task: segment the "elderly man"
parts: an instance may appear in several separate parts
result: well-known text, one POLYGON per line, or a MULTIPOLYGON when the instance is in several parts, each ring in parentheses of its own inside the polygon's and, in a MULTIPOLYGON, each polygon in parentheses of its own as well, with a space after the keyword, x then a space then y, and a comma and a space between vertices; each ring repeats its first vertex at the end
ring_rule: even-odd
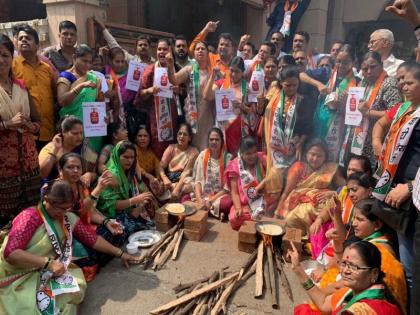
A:
POLYGON ((392 53, 392 49, 394 45, 394 35, 390 30, 386 29, 380 29, 375 31, 371 34, 369 44, 368 42, 368 47, 370 51, 374 51, 378 52, 381 56, 384 68, 388 75, 395 77, 397 69, 400 64, 404 62, 404 61, 396 58, 392 53))

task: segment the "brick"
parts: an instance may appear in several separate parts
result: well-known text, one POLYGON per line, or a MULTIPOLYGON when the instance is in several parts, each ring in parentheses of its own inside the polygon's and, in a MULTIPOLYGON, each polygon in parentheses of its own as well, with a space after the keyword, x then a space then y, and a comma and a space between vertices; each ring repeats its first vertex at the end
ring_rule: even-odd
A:
POLYGON ((156 228, 158 231, 162 232, 166 232, 172 228, 170 227, 174 226, 167 223, 165 223, 155 222, 156 228))
POLYGON ((208 230, 208 228, 207 223, 205 226, 204 224, 200 230, 194 230, 184 229, 184 236, 187 240, 200 242, 199 241, 207 234, 208 230))
POLYGON ((244 252, 249 253, 253 253, 256 247, 256 244, 253 244, 241 242, 238 241, 238 250, 244 252))
POLYGON ((256 244, 257 240, 257 236, 256 227, 255 229, 256 222, 252 221, 245 221, 240 228, 238 234, 238 242, 241 243, 256 244))
POLYGON ((184 228, 187 230, 194 231, 198 231, 204 227, 202 226, 207 226, 208 211, 202 211, 200 210, 190 216, 186 217, 184 223, 184 228))
POLYGON ((191 201, 187 201, 182 204, 189 206, 190 206, 194 208, 197 208, 195 209, 199 211, 201 210, 205 211, 205 209, 204 205, 191 201))
POLYGON ((155 222, 163 223, 168 224, 169 222, 169 216, 168 212, 163 208, 165 207, 160 207, 155 213, 155 222))
POLYGON ((284 236, 283 235, 282 245, 282 249, 284 254, 286 254, 289 249, 292 250, 292 246, 291 243, 292 241, 299 253, 301 253, 302 249, 302 230, 294 228, 286 228, 286 232, 284 236))

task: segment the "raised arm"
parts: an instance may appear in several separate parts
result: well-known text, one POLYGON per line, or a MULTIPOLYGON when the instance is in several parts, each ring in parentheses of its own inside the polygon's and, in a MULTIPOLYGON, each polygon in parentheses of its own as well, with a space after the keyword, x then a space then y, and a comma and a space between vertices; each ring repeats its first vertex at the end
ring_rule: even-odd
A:
POLYGON ((378 157, 380 156, 382 149, 383 141, 385 137, 385 136, 388 132, 392 122, 388 117, 389 116, 385 115, 383 117, 378 120, 375 124, 373 128, 372 135, 372 144, 375 156, 378 157))
POLYGON ((207 37, 208 33, 215 32, 217 28, 220 21, 212 22, 214 21, 209 21, 199 34, 194 38, 189 47, 189 51, 190 56, 193 56, 194 54, 194 50, 197 43, 200 42, 205 41, 206 37, 207 37))
POLYGON ((179 85, 184 83, 188 80, 189 76, 189 74, 192 70, 192 66, 187 66, 183 68, 179 71, 177 72, 175 71, 173 55, 170 51, 166 56, 166 58, 168 66, 168 78, 171 84, 175 86, 179 86, 179 85))
POLYGON ((213 68, 212 72, 209 79, 208 80, 204 89, 204 91, 203 95, 205 100, 211 102, 209 101, 214 101, 215 97, 215 95, 214 90, 215 92, 214 86, 214 82, 216 78, 218 73, 220 73, 220 70, 217 68, 213 68))

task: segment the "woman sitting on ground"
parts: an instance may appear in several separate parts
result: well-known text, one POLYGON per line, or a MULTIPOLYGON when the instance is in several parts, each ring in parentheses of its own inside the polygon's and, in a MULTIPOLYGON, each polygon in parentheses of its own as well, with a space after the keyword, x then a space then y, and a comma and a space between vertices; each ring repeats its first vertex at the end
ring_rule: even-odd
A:
POLYGON ((266 206, 264 197, 266 157, 263 153, 257 152, 257 145, 255 141, 252 137, 246 137, 241 140, 240 151, 238 157, 228 163, 225 173, 225 180, 228 185, 230 191, 233 204, 230 210, 229 217, 230 224, 234 230, 238 230, 244 221, 254 220, 260 217, 264 212, 266 206))
POLYGON ((95 172, 96 159, 94 163, 89 162, 88 154, 83 143, 84 139, 83 134, 83 124, 81 120, 74 116, 66 116, 59 125, 59 133, 54 136, 53 140, 44 147, 39 154, 40 172, 42 178, 46 181, 52 180, 58 177, 58 160, 66 153, 73 152, 79 154, 82 159, 82 174, 81 179, 88 188, 96 180, 97 176, 95 172))
POLYGON ((78 305, 83 301, 86 285, 82 271, 71 262, 73 237, 79 239, 83 244, 96 250, 121 258, 126 267, 131 260, 134 264, 138 259, 113 246, 97 235, 73 213, 69 212, 74 203, 73 191, 69 183, 61 180, 52 181, 46 188, 43 199, 37 207, 25 209, 14 219, 12 229, 3 243, 0 253, 0 280, 3 284, 0 289, 0 314, 54 314, 54 305, 61 314, 77 314, 78 305), (50 283, 54 283, 57 289, 62 290, 61 294, 55 293, 50 283))
POLYGON ((106 165, 111 155, 112 150, 119 141, 128 140, 128 134, 127 130, 123 124, 118 122, 108 123, 107 130, 107 136, 105 140, 105 144, 100 153, 98 160, 98 171, 101 175, 106 169, 106 165))
POLYGON ((148 191, 146 186, 137 173, 136 152, 135 147, 130 141, 120 141, 112 151, 111 157, 106 166, 108 170, 115 178, 117 182, 116 187, 108 187, 100 193, 97 205, 97 209, 102 212, 105 217, 112 219, 116 219, 123 227, 123 236, 118 241, 113 235, 105 236, 107 239, 112 239, 119 243, 124 240, 132 233, 144 229, 149 229, 155 225, 151 220, 157 207, 157 203, 152 194, 148 191))
POLYGON ((166 174, 162 174, 161 178, 162 178, 164 186, 171 191, 171 199, 174 201, 184 200, 189 200, 189 193, 191 193, 193 189, 191 182, 192 173, 195 161, 199 153, 197 149, 190 145, 192 136, 192 132, 191 127, 187 124, 181 124, 177 134, 177 143, 169 145, 166 149, 161 160, 161 166, 166 172, 166 174))
POLYGON ((202 151, 197 158, 194 166, 193 177, 196 201, 200 204, 208 211, 217 218, 223 219, 226 215, 226 218, 232 205, 232 201, 228 192, 224 179, 224 171, 228 163, 232 157, 224 148, 224 140, 223 133, 218 127, 212 127, 208 135, 208 148, 202 151))
POLYGON ((134 142, 136 146, 137 165, 140 171, 142 178, 150 190, 158 199, 162 201, 166 200, 170 198, 170 191, 166 189, 162 181, 162 177, 166 176, 160 161, 150 147, 150 134, 145 125, 141 125, 136 133, 136 137, 134 142))
POLYGON ((336 315, 341 314, 400 315, 401 313, 397 305, 392 304, 393 298, 383 281, 384 275, 381 269, 382 260, 380 252, 376 246, 367 241, 359 241, 348 246, 343 253, 343 257, 339 264, 340 273, 342 277, 344 286, 340 289, 331 294, 325 292, 316 286, 312 279, 306 273, 300 263, 299 254, 295 248, 287 253, 290 258, 292 263, 292 269, 297 275, 304 288, 316 306, 318 310, 307 304, 302 304, 295 307, 294 312, 295 315, 305 315, 309 314, 314 315, 329 314, 336 315))
MULTIPOLYGON (((118 223, 114 220, 109 219, 96 209, 95 205, 99 195, 106 187, 115 185, 115 180, 109 171, 105 171, 99 179, 95 188, 90 192, 80 179, 82 171, 82 162, 80 156, 75 153, 66 153, 59 159, 59 166, 60 178, 70 184, 73 190, 74 202, 71 212, 75 213, 85 224, 92 224, 96 230, 97 234, 107 237, 108 233, 104 233, 103 230, 108 231, 114 236, 122 235, 122 229, 118 223)), ((93 279, 96 273, 96 266, 99 261, 101 257, 95 252, 83 247, 76 238, 73 241, 73 259, 78 266, 82 268, 88 282, 93 279)))

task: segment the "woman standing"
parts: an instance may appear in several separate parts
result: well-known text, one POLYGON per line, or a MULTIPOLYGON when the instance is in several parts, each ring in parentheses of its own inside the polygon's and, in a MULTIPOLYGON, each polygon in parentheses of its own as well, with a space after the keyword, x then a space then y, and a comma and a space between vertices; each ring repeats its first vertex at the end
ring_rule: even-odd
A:
MULTIPOLYGON (((101 101, 104 99, 101 90, 101 81, 90 71, 94 52, 87 45, 82 45, 76 49, 73 58, 73 67, 67 71, 60 73, 57 83, 57 94, 58 102, 61 107, 59 114, 61 119, 67 115, 72 115, 77 117, 83 121, 83 102, 90 102, 101 101)), ((98 155, 102 146, 102 137, 93 137, 88 139, 88 148, 98 155)))
POLYGON ((0 228, 7 224, 21 209, 35 203, 39 198, 40 181, 38 155, 33 135, 38 133, 40 129, 40 119, 36 110, 32 103, 27 90, 22 82, 14 79, 11 70, 14 51, 14 46, 10 39, 4 35, 0 35, 0 152, 0 228))
POLYGON ((332 72, 331 76, 326 87, 332 91, 331 94, 319 96, 317 108, 314 117, 314 133, 317 138, 325 139, 328 147, 328 152, 329 160, 335 162, 339 161, 339 156, 343 140, 345 128, 344 122, 345 114, 345 106, 348 94, 348 88, 357 86, 357 79, 354 75, 353 68, 355 62, 355 58, 353 48, 349 45, 344 45, 337 56, 336 61, 336 65, 332 72))
POLYGON ((202 151, 195 162, 193 176, 195 196, 198 203, 204 206, 204 208, 216 217, 222 219, 228 215, 232 204, 224 179, 224 171, 232 157, 233 156, 224 150, 224 140, 223 133, 218 127, 213 127, 208 134, 208 148, 202 151))
MULTIPOLYGON (((177 121, 177 109, 176 102, 177 94, 171 98, 167 98, 158 96, 159 88, 155 86, 154 81, 156 74, 156 69, 161 68, 167 68, 166 56, 170 49, 170 42, 166 39, 159 39, 157 46, 157 57, 158 59, 156 63, 147 67, 143 73, 141 87, 136 98, 135 103, 139 105, 148 115, 147 127, 151 132, 151 148, 159 158, 162 157, 163 153, 170 143, 174 143, 176 135, 176 130, 178 130, 177 121)), ((178 87, 174 86, 172 89, 174 93, 178 92, 178 87)))
POLYGON ((394 105, 403 101, 397 80, 393 77, 388 76, 383 67, 380 55, 376 52, 369 52, 363 57, 362 70, 366 75, 360 84, 360 86, 365 88, 364 99, 359 102, 358 109, 363 115, 363 119, 359 127, 347 128, 346 137, 344 141, 344 157, 350 153, 368 156, 372 165, 376 165, 376 160, 372 146, 372 132, 375 122, 386 114, 386 110, 390 109, 394 105))
POLYGON ((168 64, 168 74, 169 80, 172 84, 177 85, 187 82, 187 87, 188 95, 185 101, 185 105, 186 121, 191 127, 194 135, 192 144, 200 151, 205 149, 207 144, 206 139, 208 132, 214 124, 215 118, 215 110, 211 103, 207 102, 203 96, 204 88, 210 78, 211 72, 211 68, 209 62, 207 45, 203 42, 198 42, 195 47, 194 52, 194 58, 197 63, 182 68, 179 72, 175 73, 173 57, 170 52, 166 57, 168 64))

